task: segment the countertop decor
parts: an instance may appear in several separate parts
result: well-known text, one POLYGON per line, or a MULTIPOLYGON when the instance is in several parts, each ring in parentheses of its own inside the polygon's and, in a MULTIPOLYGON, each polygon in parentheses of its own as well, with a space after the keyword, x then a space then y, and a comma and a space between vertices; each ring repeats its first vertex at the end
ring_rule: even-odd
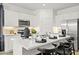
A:
POLYGON ((6 26, 8 27, 3 27, 3 34, 6 35, 16 35, 17 33, 17 28, 15 27, 10 27, 6 26))

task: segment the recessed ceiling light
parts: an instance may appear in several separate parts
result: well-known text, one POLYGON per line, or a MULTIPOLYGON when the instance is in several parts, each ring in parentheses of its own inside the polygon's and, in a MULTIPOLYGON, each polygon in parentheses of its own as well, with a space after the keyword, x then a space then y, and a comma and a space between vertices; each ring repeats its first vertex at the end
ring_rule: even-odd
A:
POLYGON ((41 4, 44 6, 46 6, 46 4, 41 4))

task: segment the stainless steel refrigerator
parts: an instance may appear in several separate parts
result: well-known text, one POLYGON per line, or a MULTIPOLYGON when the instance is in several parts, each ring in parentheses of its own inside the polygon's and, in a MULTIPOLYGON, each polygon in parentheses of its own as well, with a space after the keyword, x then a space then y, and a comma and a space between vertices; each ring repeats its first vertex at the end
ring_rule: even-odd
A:
POLYGON ((79 48, 79 19, 67 19, 69 20, 64 20, 62 24, 61 22, 61 27, 65 29, 66 29, 67 33, 67 35, 73 36, 75 38, 74 42, 75 50, 78 50, 79 48))
POLYGON ((0 51, 4 51, 4 37, 2 27, 3 29, 4 23, 4 9, 2 4, 0 2, 0 51))

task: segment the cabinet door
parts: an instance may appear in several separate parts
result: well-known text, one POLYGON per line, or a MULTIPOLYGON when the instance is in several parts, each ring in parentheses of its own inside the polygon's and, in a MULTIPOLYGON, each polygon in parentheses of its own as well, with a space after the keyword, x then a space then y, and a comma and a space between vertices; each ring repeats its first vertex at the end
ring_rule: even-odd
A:
POLYGON ((5 10, 5 26, 18 26, 18 18, 17 15, 18 17, 17 12, 12 11, 8 10, 5 10))
POLYGON ((10 51, 13 49, 13 41, 10 39, 14 36, 6 36, 5 34, 5 41, 4 39, 5 45, 4 44, 5 48, 5 52, 10 51))
POLYGON ((18 20, 26 20, 26 15, 22 13, 18 13, 18 20))
POLYGON ((18 22, 19 20, 30 21, 30 25, 34 26, 32 25, 34 25, 33 22, 33 15, 30 15, 22 13, 18 13, 18 22))
POLYGON ((22 13, 18 13, 18 19, 25 20, 30 20, 30 15, 22 13))
POLYGON ((64 19, 68 19, 66 20, 73 19, 78 19, 79 17, 79 12, 74 12, 72 13, 64 14, 64 19))

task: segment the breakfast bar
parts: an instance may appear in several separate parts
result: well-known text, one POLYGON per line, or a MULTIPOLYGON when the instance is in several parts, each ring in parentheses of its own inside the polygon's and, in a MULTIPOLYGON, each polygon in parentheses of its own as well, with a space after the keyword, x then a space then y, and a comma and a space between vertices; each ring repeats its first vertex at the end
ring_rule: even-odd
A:
POLYGON ((18 40, 15 39, 13 43, 14 43, 13 46, 13 54, 16 55, 23 55, 21 54, 26 55, 31 55, 38 54, 40 52, 36 49, 40 47, 45 47, 50 48, 48 47, 53 47, 52 43, 58 43, 67 39, 68 38, 69 38, 71 37, 66 35, 66 37, 57 37, 57 39, 45 39, 48 40, 44 43, 38 43, 34 40, 36 39, 16 39, 18 40), (16 42, 17 45, 15 45, 16 42), (17 49, 15 48, 18 47, 17 49))

